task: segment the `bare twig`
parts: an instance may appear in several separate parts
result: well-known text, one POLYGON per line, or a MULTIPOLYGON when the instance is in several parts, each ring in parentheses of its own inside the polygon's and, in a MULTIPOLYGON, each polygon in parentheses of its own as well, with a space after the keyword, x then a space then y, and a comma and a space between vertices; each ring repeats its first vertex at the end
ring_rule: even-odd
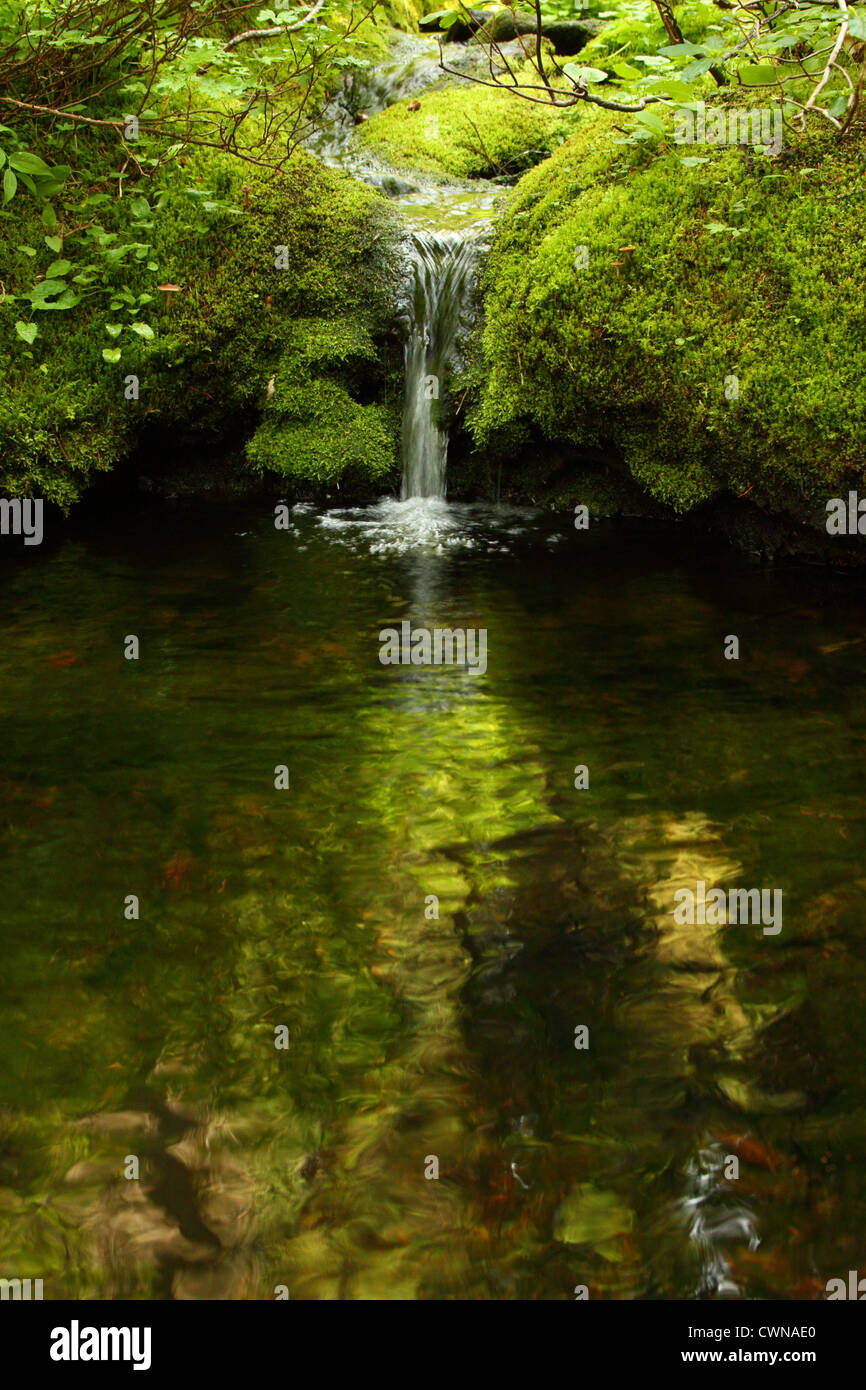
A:
POLYGON ((314 5, 303 18, 293 25, 280 25, 262 29, 250 29, 235 36, 225 44, 225 51, 230 51, 240 44, 252 40, 283 36, 295 32, 311 21, 321 10, 326 0, 315 0, 314 5))

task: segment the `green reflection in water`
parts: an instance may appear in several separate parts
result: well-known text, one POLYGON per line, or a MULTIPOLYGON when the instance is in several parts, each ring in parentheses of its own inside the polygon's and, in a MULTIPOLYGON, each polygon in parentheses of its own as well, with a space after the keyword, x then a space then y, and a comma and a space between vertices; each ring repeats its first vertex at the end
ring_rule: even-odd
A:
POLYGON ((862 599, 842 581, 818 574, 755 572, 727 554, 688 556, 678 534, 601 527, 582 537, 529 517, 454 512, 462 545, 389 547, 382 517, 301 517, 289 535, 258 514, 156 513, 69 542, 4 577, 0 695, 7 747, 2 780, 4 973, 0 1083, 0 1270, 45 1279, 47 1297, 268 1297, 283 1283, 294 1298, 567 1297, 583 1282, 595 1297, 812 1297, 858 1262, 864 1144, 863 746, 862 599), (673 892, 701 877, 709 884, 784 889, 784 932, 673 926, 673 892), (381 667, 377 632, 407 617, 417 625, 488 628, 488 672, 381 667), (726 633, 741 635, 741 662, 722 660, 726 633), (122 638, 140 636, 142 660, 122 661, 122 638), (291 791, 273 790, 275 764, 290 765, 291 791), (725 1180, 723 1158, 740 1153, 740 1181, 725 1180), (590 790, 573 790, 575 764, 590 766, 590 790), (128 893, 140 895, 141 920, 123 919, 128 893), (126 1156, 140 1157, 141 1181, 123 1179, 126 1156), (277 1025, 290 1028, 289 1051, 274 1050, 277 1025), (589 1028, 589 1050, 574 1049, 576 1026, 589 1028), (435 1154, 440 1180, 423 1176, 435 1154))

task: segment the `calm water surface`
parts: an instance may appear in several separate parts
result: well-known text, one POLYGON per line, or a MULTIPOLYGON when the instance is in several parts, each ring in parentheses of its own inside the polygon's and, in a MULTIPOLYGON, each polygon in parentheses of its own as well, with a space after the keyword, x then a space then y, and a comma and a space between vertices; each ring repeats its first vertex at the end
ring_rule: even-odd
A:
POLYGON ((808 570, 760 571, 710 541, 697 546, 678 531, 603 523, 579 534, 564 520, 421 503, 350 514, 301 510, 287 533, 262 509, 156 511, 74 530, 55 550, 3 567, 0 653, 3 983, 0 1040, 0 1273, 44 1278, 46 1298, 269 1298, 284 1284, 293 1299, 376 1298, 571 1299, 580 1283, 596 1298, 813 1298, 863 1260, 866 1159, 866 899, 864 603, 861 582, 808 570), (378 631, 407 618, 416 626, 487 628, 488 671, 381 666, 378 631), (674 926, 673 893, 700 878, 712 886, 783 889, 784 928, 674 926), (740 635, 740 662, 723 660, 726 635, 740 635), (141 638, 140 661, 122 659, 126 634, 141 638), (574 790, 575 765, 589 766, 589 790, 574 790), (274 789, 276 765, 290 767, 290 790, 274 789), (124 919, 126 895, 140 898, 140 920, 124 919), (729 1153, 740 1154, 739 1180, 724 1174, 729 1153), (123 1177, 131 1155, 140 1159, 140 1181, 123 1177))

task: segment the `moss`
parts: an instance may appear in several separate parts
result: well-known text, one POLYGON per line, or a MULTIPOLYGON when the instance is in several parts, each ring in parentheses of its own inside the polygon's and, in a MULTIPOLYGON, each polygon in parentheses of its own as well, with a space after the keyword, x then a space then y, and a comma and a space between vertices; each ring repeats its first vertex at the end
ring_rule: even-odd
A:
MULTIPOLYGON (((322 375, 342 386, 346 428, 357 432, 353 392, 388 397, 391 208, 379 194, 299 153, 281 177, 250 173, 250 167, 209 153, 189 155, 153 182, 141 181, 120 200, 108 199, 90 214, 117 254, 112 263, 70 233, 63 251, 77 266, 94 266, 83 304, 64 313, 33 314, 40 334, 30 348, 15 336, 17 316, 29 317, 29 303, 9 302, 0 316, 0 360, 5 366, 6 389, 0 409, 0 487, 12 495, 34 494, 67 506, 81 494, 95 470, 116 467, 143 434, 159 431, 181 452, 253 433, 266 400, 267 381, 279 369, 297 320, 305 323, 305 376, 311 383, 322 375), (181 286, 170 308, 156 287, 163 282, 181 286), (139 400, 126 400, 124 384, 132 373, 139 379, 139 400), (153 330, 152 340, 135 334, 135 323, 153 330), (288 269, 278 268, 280 246, 287 248, 288 269), (122 352, 118 362, 104 361, 105 349, 122 352), (108 336, 107 325, 121 326, 118 337, 108 336)), ((6 291, 19 292, 33 279, 32 263, 13 249, 19 243, 42 247, 45 233, 36 208, 22 202, 0 227, 16 275, 6 278, 6 291)), ((328 469, 323 439, 318 461, 309 447, 292 471, 319 479, 328 469)), ((382 441, 377 435, 369 466, 378 475, 382 470, 382 441)), ((330 415, 337 429, 336 396, 331 395, 330 415)), ((350 453, 356 467, 364 464, 357 447, 350 453)), ((87 221, 88 206, 83 203, 77 216, 87 221)))
MULTIPOLYGON (((14 495, 33 493, 68 508, 98 471, 117 467, 142 439, 160 438, 184 454, 204 453, 228 440, 236 450, 258 425, 269 379, 279 368, 293 322, 319 323, 322 341, 340 324, 346 351, 306 360, 307 377, 339 383, 350 405, 360 390, 364 407, 378 399, 387 414, 391 407, 390 355, 391 209, 385 198, 299 151, 280 176, 207 149, 128 165, 123 180, 117 176, 117 145, 88 127, 45 132, 22 124, 16 128, 24 145, 76 170, 62 197, 53 200, 62 247, 80 303, 61 312, 34 310, 25 295, 59 253, 47 246, 41 206, 24 187, 0 212, 0 261, 4 265, 0 311, 0 361, 5 387, 0 404, 0 488, 14 495), (20 339, 15 320, 39 329, 32 346, 20 339), (181 286, 169 308, 157 286, 166 282, 181 286), (128 401, 125 383, 132 374, 138 379, 139 399, 128 401), (288 247, 288 270, 275 265, 278 246, 288 247)), ((218 33, 203 51, 196 45, 160 72, 156 95, 160 109, 230 108, 247 75, 251 88, 292 50, 293 39, 244 46, 227 59, 218 33)), ((392 37, 387 18, 377 13, 364 19, 303 98, 312 105, 342 81, 345 67, 384 57, 392 37)), ((110 94, 97 114, 115 118, 125 107, 113 108, 110 94)), ((331 14, 337 28, 351 16, 348 4, 331 14)))
POLYGON ((380 0, 378 11, 393 28, 404 32, 417 33, 419 29, 419 22, 426 14, 431 13, 442 7, 438 0, 380 0))
POLYGON ((402 172, 435 174, 443 178, 487 178, 517 174, 538 163, 573 131, 579 117, 572 111, 565 112, 516 99, 505 91, 489 89, 467 82, 455 88, 429 91, 420 99, 419 109, 410 110, 408 101, 398 102, 376 115, 358 129, 355 138, 357 143, 402 172))
POLYGON ((866 281, 866 247, 859 232, 864 162, 856 146, 821 135, 770 160, 750 150, 701 148, 702 165, 683 165, 683 148, 662 137, 629 143, 615 130, 622 118, 598 112, 542 166, 527 174, 511 197, 486 268, 485 320, 478 349, 471 431, 480 446, 525 419, 545 437, 589 448, 614 448, 630 474, 652 497, 683 512, 725 492, 819 518, 823 499, 863 473, 866 456, 866 404, 861 387, 866 369, 866 319, 860 286, 866 281))
POLYGON ((351 483, 383 478, 395 467, 397 446, 397 414, 393 405, 362 402, 369 368, 377 366, 377 346, 367 329, 355 318, 325 320, 301 320, 293 323, 272 383, 273 393, 265 408, 263 419, 246 451, 251 465, 257 471, 269 470, 298 482, 335 483, 345 474, 351 483))
POLYGON ((416 33, 419 29, 419 21, 427 14, 433 13, 443 7, 439 0, 380 0, 381 13, 395 29, 416 33))
POLYGON ((352 485, 386 477, 394 467, 396 442, 393 417, 379 405, 360 405, 337 383, 322 379, 304 381, 296 386, 283 382, 279 407, 267 412, 248 447, 248 458, 254 470, 268 470, 297 482, 338 483, 345 476, 352 485))

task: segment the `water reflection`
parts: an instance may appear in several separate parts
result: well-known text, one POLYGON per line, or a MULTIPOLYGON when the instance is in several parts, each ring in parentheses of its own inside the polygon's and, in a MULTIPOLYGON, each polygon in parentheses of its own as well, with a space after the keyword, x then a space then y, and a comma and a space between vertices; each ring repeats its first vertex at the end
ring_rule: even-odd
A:
POLYGON ((278 1285, 307 1298, 569 1298, 582 1282, 594 1297, 816 1297, 830 1277, 856 1266, 864 1151, 862 1010, 863 684, 856 644, 861 600, 826 577, 793 573, 762 580, 723 553, 712 570, 655 530, 601 528, 588 538, 535 515, 414 502, 336 514, 295 508, 293 531, 276 533, 269 518, 180 512, 131 523, 123 535, 82 533, 53 556, 5 577, 0 695, 10 751, 2 782, 8 986, 2 1005, 1 1265, 46 1280, 46 1297, 272 1298, 278 1285), (709 885, 779 885, 785 893, 785 931, 674 925, 673 893, 701 878, 709 885), (416 625, 488 628, 488 669, 482 678, 452 667, 382 667, 377 633, 405 617, 416 625), (721 635, 756 632, 734 674, 721 657, 721 635), (140 632, 143 658, 134 669, 119 656, 124 632, 140 632), (291 767, 291 791, 274 791, 273 768, 291 767), (573 788, 575 764, 590 767, 589 791, 573 788), (123 916, 127 894, 140 896, 139 919, 123 916), (289 1049, 274 1048, 278 1026, 290 1029, 289 1049), (130 1155, 139 1158, 140 1179, 123 1176, 130 1155))

